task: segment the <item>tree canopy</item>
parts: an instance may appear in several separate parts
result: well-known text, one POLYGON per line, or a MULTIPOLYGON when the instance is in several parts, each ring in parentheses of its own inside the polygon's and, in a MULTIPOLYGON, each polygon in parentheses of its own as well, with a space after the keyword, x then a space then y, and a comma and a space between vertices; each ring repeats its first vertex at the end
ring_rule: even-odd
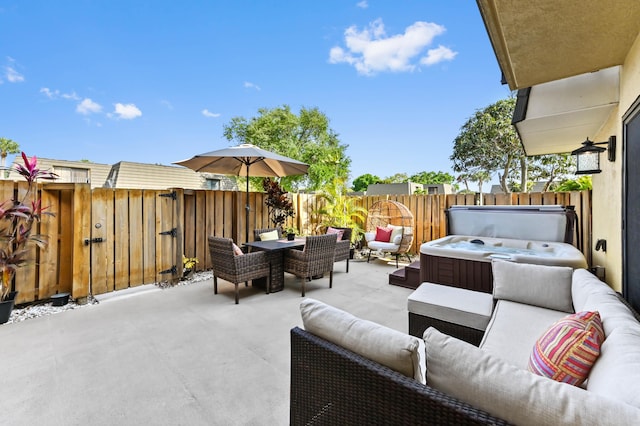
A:
POLYGON ((455 177, 449 173, 440 171, 436 172, 430 171, 423 171, 416 174, 410 176, 408 180, 412 182, 424 184, 454 184, 455 177))
POLYGON ((316 190, 331 182, 334 178, 347 179, 351 160, 346 154, 347 145, 340 143, 337 133, 330 128, 328 117, 316 108, 301 108, 297 116, 288 105, 275 108, 260 108, 257 116, 249 119, 242 117, 233 117, 229 123, 223 126, 223 134, 228 140, 240 143, 250 143, 265 149, 306 163, 310 166, 307 175, 283 177, 281 181, 282 187, 290 191, 296 191, 300 189, 316 190))
POLYGON ((8 138, 0 137, 0 167, 4 169, 6 160, 8 154, 15 154, 20 153, 20 149, 18 143, 8 138))
POLYGON ((382 179, 378 176, 367 173, 358 177, 353 180, 352 185, 352 190, 356 192, 362 192, 367 191, 368 185, 382 183, 382 179))
POLYGON ((545 181, 545 191, 549 188, 554 181, 567 174, 572 164, 572 158, 566 154, 556 154, 527 157, 523 149, 514 127, 511 122, 517 98, 511 96, 479 110, 463 125, 459 134, 454 141, 453 152, 450 158, 453 163, 453 169, 458 174, 458 180, 468 189, 468 182, 477 182, 481 193, 482 184, 490 180, 492 176, 498 173, 501 189, 505 192, 509 192, 513 189, 528 191, 530 181, 545 181))

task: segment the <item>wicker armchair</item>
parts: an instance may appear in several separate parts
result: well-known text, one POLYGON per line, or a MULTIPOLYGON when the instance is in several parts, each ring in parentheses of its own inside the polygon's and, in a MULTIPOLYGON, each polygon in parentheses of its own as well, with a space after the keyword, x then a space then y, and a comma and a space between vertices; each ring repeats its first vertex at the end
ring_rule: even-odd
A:
POLYGON ((347 227, 332 227, 336 229, 343 230, 344 232, 342 236, 342 239, 337 241, 336 246, 334 262, 346 260, 346 272, 349 273, 349 261, 350 257, 351 241, 352 229, 347 227))
POLYGON ((292 249, 287 250, 284 259, 284 271, 291 273, 302 279, 302 296, 305 297, 305 283, 307 279, 316 276, 329 272, 329 287, 332 288, 333 270, 336 246, 336 236, 332 234, 314 236, 307 236, 303 251, 292 249))
POLYGON ((208 241, 213 267, 214 289, 214 293, 217 294, 217 278, 219 277, 234 284, 235 286, 235 303, 239 304, 239 291, 238 284, 244 281, 246 286, 248 286, 248 280, 264 277, 267 277, 267 292, 269 291, 270 281, 270 265, 267 259, 265 252, 259 252, 236 255, 233 248, 233 241, 228 238, 224 238, 209 236, 208 241))

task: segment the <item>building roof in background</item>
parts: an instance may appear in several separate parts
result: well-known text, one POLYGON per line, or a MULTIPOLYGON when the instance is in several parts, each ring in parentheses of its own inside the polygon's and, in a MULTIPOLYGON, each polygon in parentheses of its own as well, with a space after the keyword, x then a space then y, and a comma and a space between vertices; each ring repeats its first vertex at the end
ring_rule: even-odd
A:
MULTIPOLYGON (((59 175, 58 182, 67 183, 89 183, 92 188, 101 187, 135 189, 157 189, 161 190, 170 188, 238 190, 236 179, 225 176, 207 173, 199 173, 189 169, 181 167, 153 164, 122 161, 112 165, 81 161, 74 161, 38 158, 39 168, 51 171, 59 175)), ((20 181, 20 177, 14 170, 16 162, 21 164, 21 157, 16 157, 10 170, 7 179, 20 181)))

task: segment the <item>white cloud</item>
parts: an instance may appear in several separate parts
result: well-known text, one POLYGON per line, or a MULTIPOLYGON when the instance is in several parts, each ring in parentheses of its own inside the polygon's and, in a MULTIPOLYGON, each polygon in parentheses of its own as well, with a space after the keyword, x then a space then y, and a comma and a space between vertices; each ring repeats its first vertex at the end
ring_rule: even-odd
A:
POLYGON ((387 36, 382 19, 379 18, 369 24, 369 26, 361 31, 355 26, 348 27, 344 32, 346 48, 335 46, 329 51, 329 63, 346 63, 354 66, 359 74, 372 75, 381 72, 407 72, 414 71, 418 64, 431 65, 443 60, 452 60, 456 53, 445 47, 441 47, 428 51, 426 57, 417 64, 416 61, 426 47, 430 45, 435 37, 444 33, 446 29, 442 26, 434 23, 419 21, 406 28, 403 34, 387 36))
POLYGON ((249 82, 244 82, 244 87, 247 88, 252 88, 260 92, 261 88, 253 83, 249 82))
POLYGON ((428 50, 427 55, 420 60, 420 63, 429 66, 445 61, 450 61, 454 59, 457 53, 446 47, 441 45, 437 48, 428 50))
POLYGON ((54 99, 61 98, 69 100, 78 100, 82 99, 74 92, 68 93, 62 93, 58 90, 52 90, 46 87, 40 88, 40 92, 50 99, 54 99))
POLYGON ((76 112, 85 115, 89 115, 93 113, 98 113, 102 111, 102 106, 88 98, 86 98, 78 104, 76 108, 76 112))
POLYGON ((52 92, 49 88, 44 87, 40 89, 40 93, 44 93, 48 98, 53 99, 55 96, 56 98, 56 93, 57 91, 52 92))
POLYGON ((204 117, 208 117, 215 118, 220 117, 221 114, 219 113, 213 113, 208 110, 208 109, 203 109, 202 111, 202 115, 206 116, 204 117))
POLYGON ((8 82, 13 83, 17 83, 25 81, 25 77, 17 71, 12 67, 10 66, 6 66, 5 69, 5 76, 8 82))
POLYGON ((129 120, 134 119, 141 116, 142 114, 141 110, 136 107, 135 104, 129 104, 115 103, 115 109, 114 114, 120 119, 125 119, 129 120))
POLYGON ((63 99, 72 100, 80 100, 80 97, 74 92, 72 92, 68 94, 63 93, 60 95, 63 99))
POLYGON ((172 104, 169 101, 165 100, 161 100, 160 103, 167 108, 167 109, 172 110, 174 109, 172 104))
POLYGON ((355 5, 358 7, 364 9, 368 8, 368 2, 366 0, 362 0, 355 5))

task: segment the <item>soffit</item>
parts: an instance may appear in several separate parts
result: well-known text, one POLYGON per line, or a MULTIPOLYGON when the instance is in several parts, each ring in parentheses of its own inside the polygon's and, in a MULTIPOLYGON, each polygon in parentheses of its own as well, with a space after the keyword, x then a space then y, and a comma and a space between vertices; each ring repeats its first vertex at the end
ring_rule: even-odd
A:
POLYGON ((503 0, 477 0, 478 5, 500 66, 506 80, 512 90, 529 87, 539 84, 623 64, 628 51, 640 31, 640 0, 605 1, 601 0, 547 0, 525 1, 503 0))
POLYGON ((585 74, 538 85, 531 87, 527 101, 527 108, 524 120, 515 123, 519 135, 527 155, 535 155, 570 152, 578 147, 589 136, 592 140, 619 103, 619 87, 620 67, 617 66, 596 72, 585 74))

